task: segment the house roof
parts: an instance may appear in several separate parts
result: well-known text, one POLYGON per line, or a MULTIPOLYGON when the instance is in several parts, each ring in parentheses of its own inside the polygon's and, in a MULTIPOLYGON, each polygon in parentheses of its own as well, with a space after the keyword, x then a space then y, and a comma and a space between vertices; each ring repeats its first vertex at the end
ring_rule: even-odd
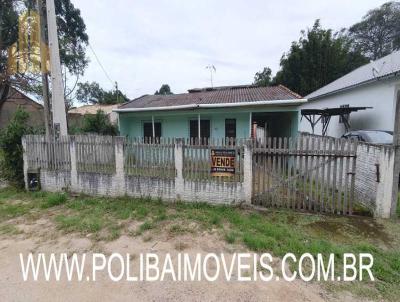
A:
POLYGON ((39 103, 30 97, 26 94, 22 92, 18 89, 14 87, 10 86, 10 89, 8 93, 6 101, 9 100, 11 100, 12 101, 17 99, 31 102, 33 106, 34 106, 40 109, 43 109, 43 105, 39 103))
POLYGON ((306 96, 307 99, 312 100, 336 93, 362 85, 393 76, 400 76, 400 51, 396 51, 375 61, 369 63, 360 67, 323 87, 306 96))
POLYGON ((107 105, 94 104, 92 105, 86 105, 75 108, 70 109, 68 112, 68 113, 79 114, 83 115, 86 114, 96 114, 98 110, 102 110, 105 114, 110 114, 113 110, 114 109, 118 108, 119 104, 107 105))
POLYGON ((302 97, 282 85, 267 87, 260 87, 252 85, 241 85, 239 86, 230 86, 210 88, 198 88, 189 90, 189 93, 166 95, 145 95, 121 105, 116 111, 127 111, 130 109, 145 109, 154 110, 162 108, 168 109, 168 107, 172 109, 195 107, 199 107, 203 105, 225 105, 229 108, 229 105, 257 105, 265 102, 282 101, 293 101, 293 105, 302 97))

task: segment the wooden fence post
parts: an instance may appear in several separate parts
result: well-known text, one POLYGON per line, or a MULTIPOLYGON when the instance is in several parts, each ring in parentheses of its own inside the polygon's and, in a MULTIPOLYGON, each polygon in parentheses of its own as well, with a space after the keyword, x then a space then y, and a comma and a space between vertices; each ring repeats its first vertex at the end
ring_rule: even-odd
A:
POLYGON ((28 162, 26 146, 26 136, 23 136, 22 138, 23 156, 23 169, 25 188, 27 190, 29 190, 28 177, 28 162))
POLYGON ((70 157, 70 165, 71 185, 71 191, 76 192, 80 191, 79 190, 78 183, 77 166, 76 145, 75 136, 71 136, 69 137, 70 157))
POLYGON ((243 177, 243 185, 244 191, 245 201, 247 204, 251 204, 252 199, 253 177, 253 169, 252 156, 253 158, 252 142, 251 140, 247 140, 244 145, 244 154, 243 169, 244 173, 243 177))
POLYGON ((176 199, 179 200, 181 199, 184 191, 184 187, 183 168, 183 152, 184 140, 182 139, 176 139, 174 150, 175 160, 175 170, 176 168, 175 185, 176 199))

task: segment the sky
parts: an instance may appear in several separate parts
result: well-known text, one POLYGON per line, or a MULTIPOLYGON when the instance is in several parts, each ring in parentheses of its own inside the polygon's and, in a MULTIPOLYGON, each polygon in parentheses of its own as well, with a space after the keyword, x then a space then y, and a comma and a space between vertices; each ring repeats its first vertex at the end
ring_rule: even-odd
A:
POLYGON ((112 89, 114 80, 118 82, 119 88, 131 99, 146 94, 153 94, 163 84, 169 84, 173 93, 184 93, 190 88, 211 86, 208 65, 213 65, 217 68, 213 78, 214 86, 251 84, 257 71, 269 66, 275 74, 279 69, 279 62, 283 53, 289 50, 292 41, 297 41, 300 36, 300 31, 311 27, 316 19, 320 19, 323 27, 338 30, 358 22, 368 11, 381 5, 387 1, 367 0, 304 0, 300 1, 284 0, 277 1, 263 0, 126 0, 71 0, 75 7, 79 8, 86 25, 90 44, 108 75, 104 73, 89 47, 87 51, 90 62, 82 81, 97 81, 104 89, 112 89))

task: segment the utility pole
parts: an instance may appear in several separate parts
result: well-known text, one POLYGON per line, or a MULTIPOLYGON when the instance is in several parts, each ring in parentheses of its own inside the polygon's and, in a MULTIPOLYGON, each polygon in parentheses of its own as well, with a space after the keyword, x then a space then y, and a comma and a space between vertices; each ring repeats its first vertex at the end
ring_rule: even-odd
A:
POLYGON ((117 99, 117 103, 119 103, 119 95, 118 84, 119 83, 115 82, 116 92, 117 99))
POLYGON ((48 35, 50 58, 51 73, 52 93, 52 103, 53 125, 54 135, 57 137, 62 136, 66 136, 68 133, 66 117, 66 111, 64 97, 64 92, 59 52, 59 45, 58 40, 56 18, 54 0, 46 0, 47 21, 48 27, 48 35))
POLYGON ((42 84, 42 89, 44 108, 44 116, 46 136, 49 138, 52 133, 52 126, 51 107, 49 95, 49 86, 47 65, 48 53, 48 39, 46 34, 47 26, 46 10, 44 2, 46 0, 38 0, 38 8, 40 19, 40 27, 41 37, 40 46, 41 62, 42 84))

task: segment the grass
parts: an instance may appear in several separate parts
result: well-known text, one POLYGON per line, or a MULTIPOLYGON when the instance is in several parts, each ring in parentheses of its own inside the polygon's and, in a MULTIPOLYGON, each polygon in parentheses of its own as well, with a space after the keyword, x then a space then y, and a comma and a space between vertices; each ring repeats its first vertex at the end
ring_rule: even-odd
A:
MULTIPOLYGON (((366 252, 373 254, 374 258, 373 273, 377 281, 373 283, 361 282, 347 284, 326 283, 327 288, 333 290, 347 290, 358 296, 365 296, 371 299, 396 301, 400 293, 400 222, 391 220, 377 220, 367 217, 347 217, 310 215, 281 210, 260 212, 225 206, 213 206, 203 203, 184 203, 180 202, 167 204, 158 200, 127 198, 101 198, 82 196, 70 197, 66 194, 36 192, 28 193, 10 189, 0 190, 0 234, 17 234, 18 228, 11 226, 12 219, 34 212, 39 212, 45 215, 50 211, 54 212, 54 222, 60 231, 68 233, 90 234, 94 240, 114 240, 126 231, 125 226, 134 221, 139 223, 134 235, 143 237, 144 242, 152 240, 153 232, 166 230, 170 235, 178 237, 187 233, 201 233, 205 231, 217 232, 229 244, 242 244, 252 251, 261 252, 270 252, 278 258, 291 251, 297 256, 307 252, 314 254, 335 253, 340 263, 340 255, 351 252, 355 253, 366 252)), ((187 248, 183 245, 175 247, 178 251, 187 248)))
POLYGON ((47 196, 47 197, 44 201, 41 206, 44 208, 48 208, 56 206, 63 204, 67 201, 67 197, 66 193, 53 193, 47 196))
POLYGON ((21 233, 21 231, 15 226, 10 224, 0 225, 0 234, 5 235, 16 235, 21 233))
POLYGON ((235 243, 237 239, 237 235, 233 232, 231 231, 227 233, 226 233, 224 238, 227 243, 231 244, 235 243))

